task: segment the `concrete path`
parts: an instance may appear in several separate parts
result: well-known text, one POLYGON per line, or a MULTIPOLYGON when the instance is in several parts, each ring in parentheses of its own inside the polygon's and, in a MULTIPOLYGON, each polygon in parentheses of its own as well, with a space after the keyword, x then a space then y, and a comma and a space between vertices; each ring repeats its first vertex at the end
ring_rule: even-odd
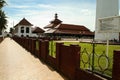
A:
POLYGON ((68 80, 64 78, 61 75, 55 71, 50 67, 44 64, 38 59, 33 56, 19 45, 14 41, 9 38, 7 38, 1 43, 0 44, 0 80, 68 80))

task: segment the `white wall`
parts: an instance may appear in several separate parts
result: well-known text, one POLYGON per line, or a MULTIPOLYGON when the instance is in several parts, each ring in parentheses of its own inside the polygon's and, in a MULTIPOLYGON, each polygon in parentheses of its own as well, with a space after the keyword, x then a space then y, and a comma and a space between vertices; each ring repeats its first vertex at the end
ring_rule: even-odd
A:
POLYGON ((38 35, 33 33, 32 32, 32 27, 30 26, 26 26, 22 25, 24 26, 20 25, 16 27, 18 27, 18 32, 14 34, 16 35, 20 37, 21 37, 22 34, 25 38, 28 34, 29 37, 38 37, 38 35), (24 33, 21 33, 21 27, 24 27, 24 33), (29 33, 26 33, 26 27, 29 27, 29 33))
MULTIPOLYGON (((96 13, 96 24, 95 37, 96 41, 97 39, 102 40, 106 40, 106 38, 105 33, 99 33, 98 30, 99 25, 98 24, 98 19, 101 18, 113 16, 118 16, 119 14, 119 1, 117 0, 97 0, 96 13)), ((109 40, 114 39, 120 40, 119 39, 119 33, 109 33, 110 37, 109 35, 109 40)))
POLYGON ((32 31, 31 26, 29 26, 20 25, 16 27, 18 27, 18 32, 14 34, 16 35, 20 37, 21 37, 21 35, 25 36, 26 38, 27 34, 30 38, 32 34, 32 31), (24 33, 21 33, 21 27, 24 27, 24 33), (26 33, 26 28, 28 27, 29 29, 29 33, 26 33))

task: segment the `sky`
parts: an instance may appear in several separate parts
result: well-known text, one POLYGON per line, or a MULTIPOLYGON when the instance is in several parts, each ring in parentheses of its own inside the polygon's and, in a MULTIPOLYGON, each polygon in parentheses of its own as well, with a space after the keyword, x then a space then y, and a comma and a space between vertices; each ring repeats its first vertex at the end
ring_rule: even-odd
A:
POLYGON ((35 26, 37 26, 43 29, 43 27, 44 27, 49 24, 50 21, 54 19, 54 16, 56 12, 58 15, 58 19, 62 20, 64 24, 65 23, 68 24, 83 25, 85 26, 92 31, 96 30, 95 29, 95 21, 96 5, 96 0, 6 0, 7 4, 3 9, 5 12, 8 18, 8 31, 11 26, 12 28, 14 24, 15 25, 21 20, 24 18, 25 18, 31 23, 35 26))

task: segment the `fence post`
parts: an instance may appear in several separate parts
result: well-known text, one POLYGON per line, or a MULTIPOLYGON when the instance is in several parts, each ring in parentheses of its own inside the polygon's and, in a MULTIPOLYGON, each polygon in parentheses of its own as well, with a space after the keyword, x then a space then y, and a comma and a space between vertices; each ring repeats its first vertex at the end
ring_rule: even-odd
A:
POLYGON ((29 37, 28 44, 29 42, 28 50, 30 53, 31 47, 31 39, 29 37))
POLYGON ((32 43, 31 47, 32 46, 31 52, 34 56, 35 54, 35 39, 32 39, 32 43))
POLYGON ((61 69, 60 68, 59 64, 60 66, 60 55, 61 51, 60 53, 61 49, 60 50, 61 46, 63 43, 56 43, 56 62, 57 70, 61 69))
POLYGON ((42 41, 43 40, 39 39, 39 54, 38 55, 40 60, 41 58, 41 54, 42 50, 41 46, 42 48, 42 41))
POLYGON ((47 60, 48 50, 48 41, 46 39, 45 41, 41 41, 41 52, 40 50, 41 54, 40 52, 41 60, 42 58, 45 62, 47 60))
POLYGON ((76 68, 80 68, 80 55, 81 47, 80 46, 76 46, 77 53, 76 56, 76 68))
POLYGON ((32 52, 32 39, 30 37, 29 44, 30 42, 29 50, 31 54, 32 52))
POLYGON ((120 80, 120 50, 118 51, 114 51, 113 62, 113 67, 112 76, 112 80, 120 80))
POLYGON ((0 43, 4 40, 2 39, 4 38, 0 37, 0 43))
POLYGON ((46 57, 45 58, 47 62, 47 57, 49 54, 49 41, 47 40, 45 40, 45 51, 46 57))
POLYGON ((56 46, 56 50, 57 54, 56 55, 56 59, 57 69, 61 72, 68 77, 69 77, 70 80, 75 80, 76 71, 79 66, 80 68, 79 64, 80 66, 80 47, 76 45, 74 45, 66 46, 61 43, 57 43, 56 46))

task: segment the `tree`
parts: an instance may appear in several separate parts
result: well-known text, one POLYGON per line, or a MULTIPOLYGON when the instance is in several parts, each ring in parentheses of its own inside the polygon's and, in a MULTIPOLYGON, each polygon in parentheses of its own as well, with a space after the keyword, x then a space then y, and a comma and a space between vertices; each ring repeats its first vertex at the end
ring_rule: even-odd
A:
POLYGON ((5 18, 7 18, 4 12, 5 11, 0 10, 0 32, 5 29, 6 29, 7 25, 7 19, 5 18))
POLYGON ((4 8, 4 5, 7 3, 3 0, 0 0, 0 10, 3 6, 4 8))
POLYGON ((7 19, 5 18, 7 18, 5 13, 2 9, 6 3, 4 0, 0 0, 0 32, 1 34, 3 30, 6 29, 7 25, 7 19))
POLYGON ((11 27, 10 29, 10 33, 13 34, 14 28, 11 27))

